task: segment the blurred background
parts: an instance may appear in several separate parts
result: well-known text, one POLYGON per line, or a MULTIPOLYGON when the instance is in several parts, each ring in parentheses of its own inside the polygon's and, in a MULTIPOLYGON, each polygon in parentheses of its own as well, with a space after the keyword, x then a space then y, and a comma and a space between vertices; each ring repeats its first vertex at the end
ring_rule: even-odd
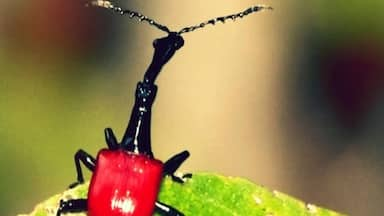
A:
MULTIPOLYGON (((297 0, 275 1, 228 0, 160 1, 121 1, 116 2, 123 7, 138 10, 175 30, 215 17, 233 13, 259 3, 271 5, 276 10, 258 13, 237 21, 210 27, 184 35, 185 45, 164 68, 157 81, 159 92, 153 109, 152 130, 153 150, 159 159, 165 160, 181 150, 187 149, 193 154, 180 170, 187 171, 207 171, 248 178, 254 182, 292 195, 311 203, 354 215, 381 215, 384 191, 384 38, 384 1, 376 0, 324 1, 318 0, 305 2, 297 0)), ((30 212, 36 203, 64 189, 75 180, 74 154, 80 147, 95 156, 99 148, 105 147, 103 129, 109 125, 121 137, 125 129, 132 105, 135 87, 151 60, 153 52, 152 41, 165 34, 149 26, 98 8, 85 8, 82 0, 26 0, 0 2, 0 210, 0 216, 30 212)))

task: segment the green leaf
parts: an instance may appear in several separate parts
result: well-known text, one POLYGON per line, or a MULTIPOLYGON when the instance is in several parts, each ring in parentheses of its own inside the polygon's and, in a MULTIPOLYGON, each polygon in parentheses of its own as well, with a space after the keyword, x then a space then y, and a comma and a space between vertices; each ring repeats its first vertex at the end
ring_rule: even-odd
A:
MULTIPOLYGON (((183 184, 177 183, 168 178, 164 179, 159 196, 159 200, 165 203, 169 204, 178 209, 188 216, 192 215, 194 216, 199 215, 206 216, 210 215, 227 216, 299 216, 341 216, 342 214, 306 203, 284 194, 277 191, 271 191, 261 186, 256 185, 245 179, 234 177, 225 177, 220 175, 209 173, 197 173, 183 184)), ((87 194, 88 183, 69 190, 57 195, 56 195, 37 205, 35 209, 29 216, 54 216, 60 199, 67 199, 86 198, 87 194)), ((67 214, 73 216, 83 216, 87 214, 67 214)))

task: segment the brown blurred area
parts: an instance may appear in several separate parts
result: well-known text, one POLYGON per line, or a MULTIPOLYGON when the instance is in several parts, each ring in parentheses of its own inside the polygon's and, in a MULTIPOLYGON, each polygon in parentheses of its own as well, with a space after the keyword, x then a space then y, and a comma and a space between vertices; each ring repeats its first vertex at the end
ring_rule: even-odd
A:
MULTIPOLYGON (((259 1, 255 3, 272 5, 274 10, 255 14, 240 20, 210 27, 184 35, 185 45, 164 68, 158 79, 159 92, 153 109, 152 130, 152 145, 156 156, 163 160, 184 149, 188 149, 192 155, 181 171, 207 171, 248 178, 254 182, 295 196, 306 201, 353 215, 381 215, 381 205, 384 201, 384 147, 382 143, 384 124, 383 69, 384 45, 383 16, 380 9, 384 4, 377 0, 365 2, 354 0, 348 2, 312 1, 305 4, 296 0, 282 1, 259 1)), ((37 0, 0 2, 0 138, 1 142, 0 161, 1 174, 0 183, 0 215, 12 215, 30 211, 35 203, 67 187, 75 178, 73 155, 80 147, 94 155, 105 146, 102 129, 112 126, 120 137, 125 128, 132 105, 136 83, 142 76, 152 57, 152 41, 165 35, 158 30, 101 9, 84 7, 84 1, 37 0)), ((118 1, 124 7, 135 9, 175 30, 217 16, 233 13, 254 5, 255 1, 185 1, 167 0, 162 2, 148 1, 118 1)))

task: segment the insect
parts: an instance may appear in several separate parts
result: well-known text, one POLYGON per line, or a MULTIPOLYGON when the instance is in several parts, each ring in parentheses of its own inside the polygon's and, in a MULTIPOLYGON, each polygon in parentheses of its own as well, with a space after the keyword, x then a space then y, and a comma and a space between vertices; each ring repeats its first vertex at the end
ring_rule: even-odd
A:
POLYGON ((57 216, 62 214, 87 211, 89 216, 151 216, 154 211, 167 216, 180 216, 184 214, 178 210, 156 199, 163 176, 169 176, 176 182, 182 184, 187 178, 192 178, 192 174, 188 173, 180 177, 175 176, 175 172, 189 156, 189 151, 184 151, 172 157, 164 163, 154 158, 151 148, 150 130, 151 110, 157 91, 155 81, 162 68, 184 44, 184 40, 180 35, 219 22, 224 22, 229 19, 233 20, 264 9, 272 9, 265 6, 256 6, 239 13, 212 19, 194 26, 184 28, 177 32, 170 31, 167 27, 137 12, 120 8, 107 1, 90 1, 89 5, 109 9, 123 15, 128 14, 130 18, 137 18, 167 33, 166 37, 155 40, 153 44, 155 50, 152 61, 144 75, 143 80, 136 85, 135 101, 127 128, 120 144, 111 128, 104 129, 105 137, 108 148, 99 151, 96 159, 81 149, 77 151, 74 157, 77 174, 77 181, 69 186, 72 188, 85 182, 80 162, 93 173, 88 192, 88 199, 61 200, 57 212, 57 216))

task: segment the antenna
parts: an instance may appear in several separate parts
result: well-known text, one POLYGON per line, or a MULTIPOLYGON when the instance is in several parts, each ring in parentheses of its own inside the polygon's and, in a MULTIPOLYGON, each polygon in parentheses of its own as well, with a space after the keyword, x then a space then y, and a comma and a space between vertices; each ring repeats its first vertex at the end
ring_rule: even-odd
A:
MULTIPOLYGON (((156 21, 138 12, 131 10, 122 8, 113 4, 111 1, 101 0, 92 0, 86 5, 91 6, 105 8, 113 11, 121 15, 128 15, 132 19, 136 19, 141 22, 145 22, 152 26, 156 27, 158 29, 167 33, 172 33, 167 26, 159 23, 156 21)), ((258 12, 264 10, 272 10, 273 8, 269 6, 263 5, 255 5, 257 6, 250 7, 240 12, 224 16, 216 17, 200 23, 200 24, 185 27, 178 31, 173 31, 180 35, 181 34, 188 33, 205 27, 209 25, 214 25, 219 22, 224 23, 228 20, 234 21, 239 18, 242 18, 253 13, 258 12)))

